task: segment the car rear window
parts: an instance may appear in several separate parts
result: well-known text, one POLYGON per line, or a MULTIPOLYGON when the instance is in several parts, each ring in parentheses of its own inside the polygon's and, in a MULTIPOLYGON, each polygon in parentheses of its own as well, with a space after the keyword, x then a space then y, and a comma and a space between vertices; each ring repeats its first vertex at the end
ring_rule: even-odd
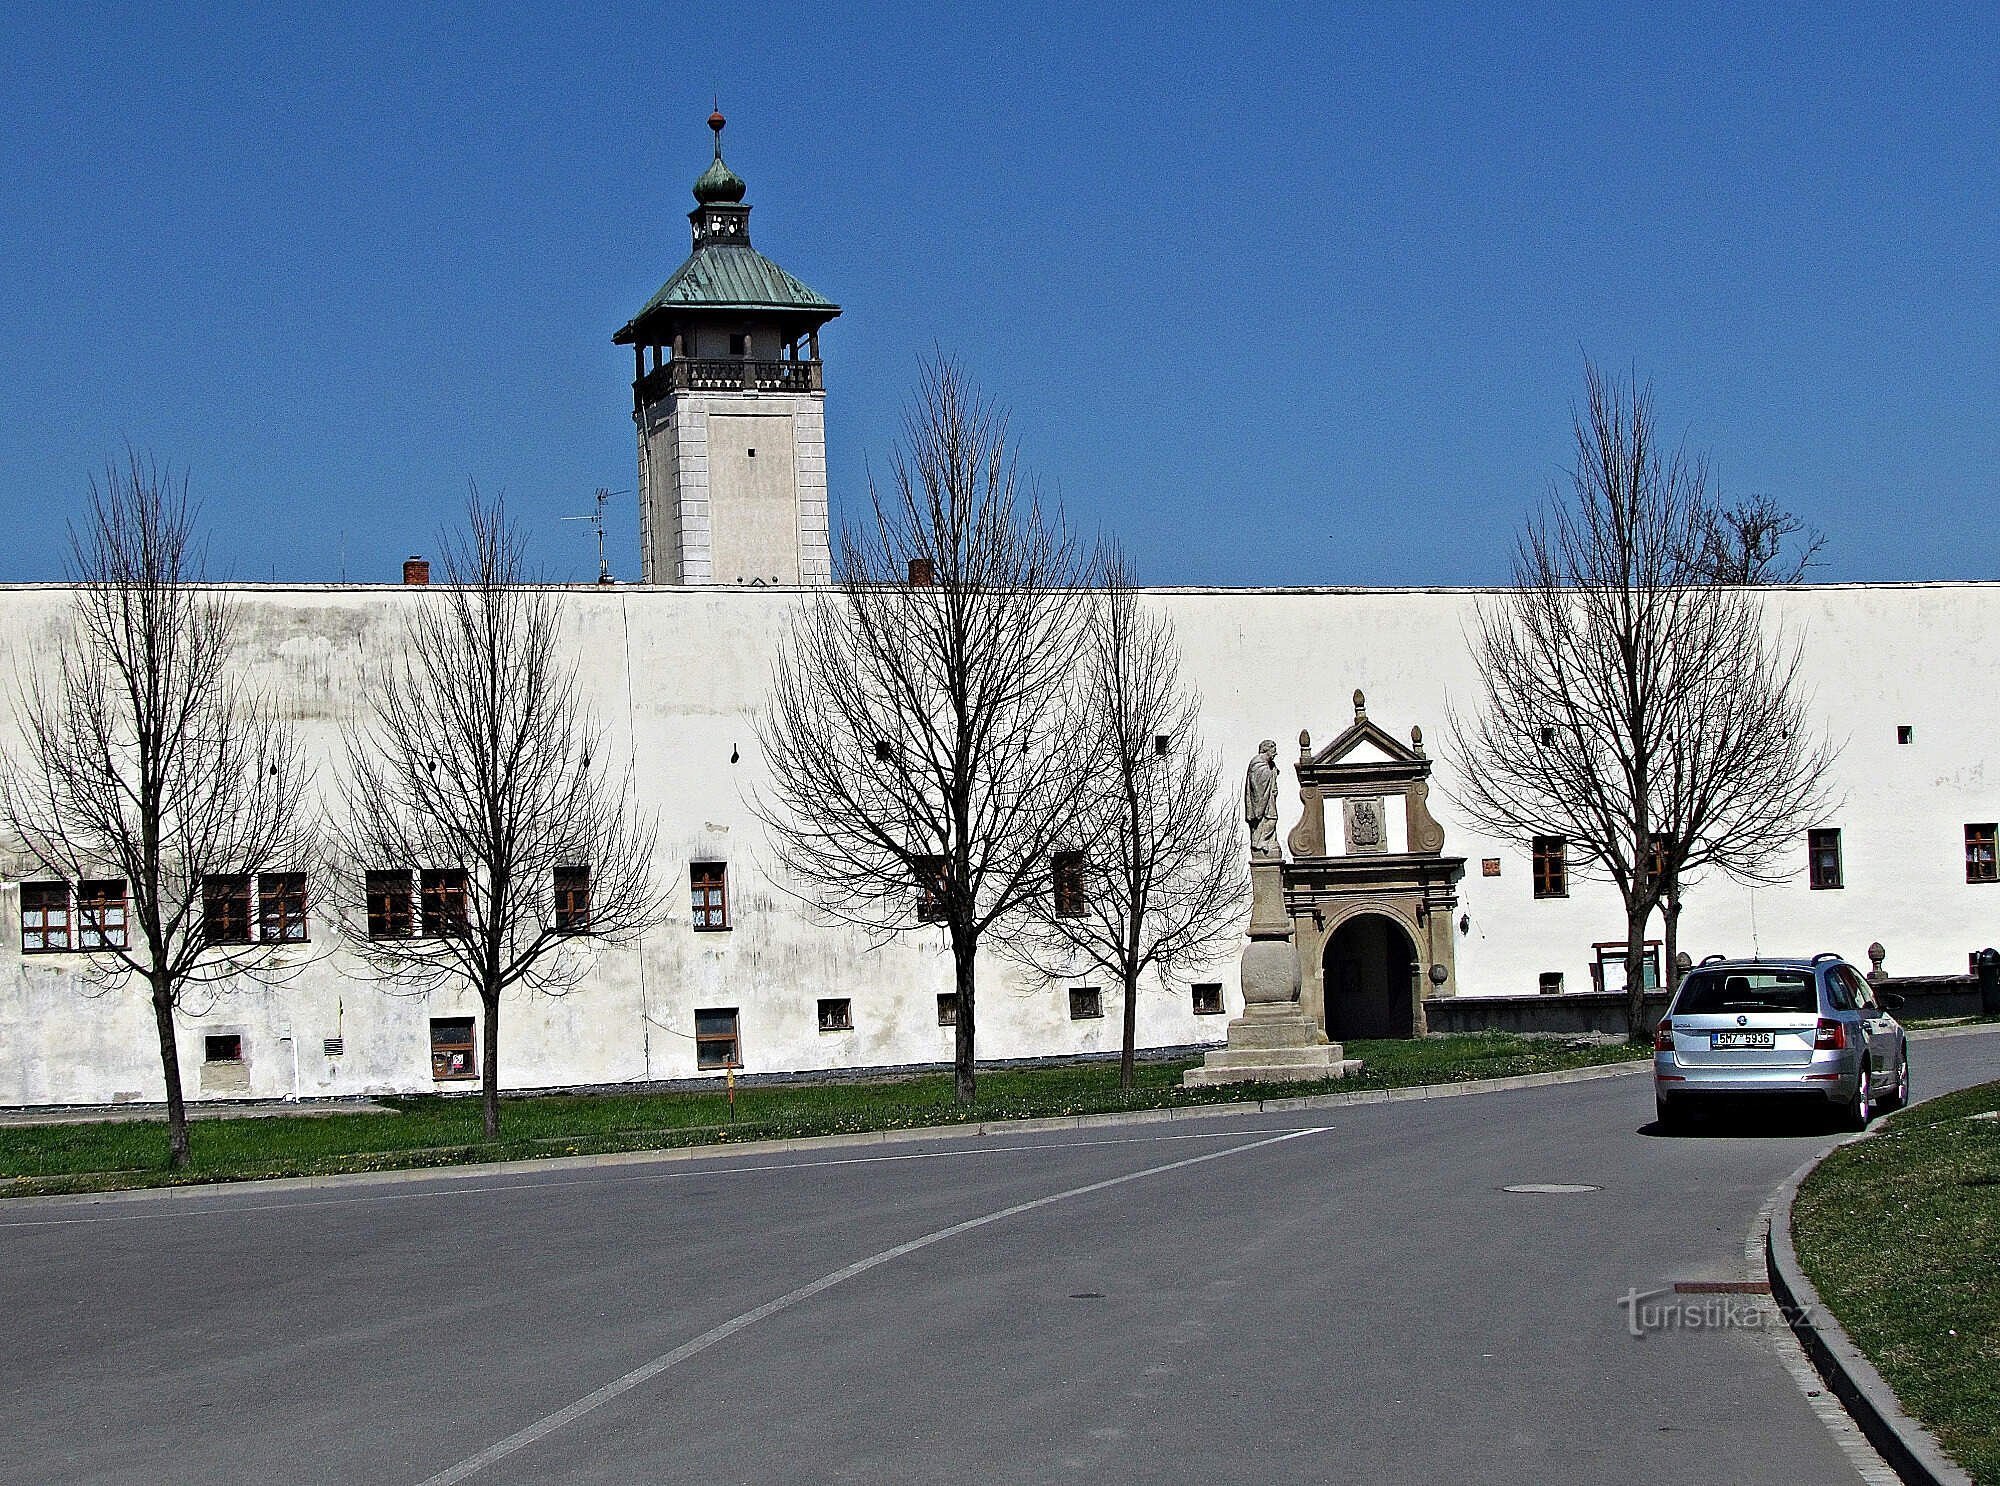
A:
POLYGON ((1818 1009, 1813 973, 1801 970, 1731 968, 1690 972, 1672 1009, 1677 1014, 1705 1014, 1748 1011, 1812 1013, 1818 1009))

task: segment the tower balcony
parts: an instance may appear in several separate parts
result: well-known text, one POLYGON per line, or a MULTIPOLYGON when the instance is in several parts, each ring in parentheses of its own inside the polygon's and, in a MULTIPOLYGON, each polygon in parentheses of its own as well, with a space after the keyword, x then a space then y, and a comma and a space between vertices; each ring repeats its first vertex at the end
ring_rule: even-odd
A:
POLYGON ((643 374, 634 387, 641 404, 655 402, 673 393, 745 391, 794 392, 823 392, 822 365, 818 359, 758 360, 743 358, 700 358, 676 357, 643 374))

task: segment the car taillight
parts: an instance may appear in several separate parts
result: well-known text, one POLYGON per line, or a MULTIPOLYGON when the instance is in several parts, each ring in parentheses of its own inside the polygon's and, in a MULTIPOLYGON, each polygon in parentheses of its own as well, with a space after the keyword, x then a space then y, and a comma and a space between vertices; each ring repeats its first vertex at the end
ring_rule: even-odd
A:
POLYGON ((1654 1045, 1656 1051, 1674 1051, 1673 1023, 1669 1020, 1660 1023, 1656 1029, 1654 1045))
POLYGON ((1840 1050, 1847 1047, 1847 1038, 1845 1024, 1834 1019, 1822 1018, 1818 1020, 1814 1043, 1815 1050, 1840 1050))

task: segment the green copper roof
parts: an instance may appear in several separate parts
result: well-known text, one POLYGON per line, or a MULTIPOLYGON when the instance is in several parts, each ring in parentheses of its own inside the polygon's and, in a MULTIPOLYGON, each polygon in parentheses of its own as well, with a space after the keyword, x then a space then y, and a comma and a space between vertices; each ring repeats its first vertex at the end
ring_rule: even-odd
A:
POLYGON ((692 188, 695 199, 705 205, 721 202, 740 203, 746 194, 746 183, 730 169, 722 159, 718 140, 717 149, 712 163, 697 180, 692 188))
POLYGON ((638 325, 660 313, 681 309, 770 309, 815 312, 817 318, 831 319, 840 308, 746 244, 715 244, 698 247, 614 339, 623 344, 633 338, 638 325))

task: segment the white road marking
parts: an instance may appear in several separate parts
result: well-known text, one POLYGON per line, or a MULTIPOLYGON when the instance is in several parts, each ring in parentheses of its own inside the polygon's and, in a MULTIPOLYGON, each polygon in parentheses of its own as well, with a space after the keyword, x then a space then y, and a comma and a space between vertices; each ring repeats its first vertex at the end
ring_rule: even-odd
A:
POLYGON ((454 1486, 718 1343, 786 1309, 892 1261, 951 1238, 1029 1212, 1133 1182, 1318 1133, 1330 1127, 1318 1126, 1287 1131, 1264 1139, 1147 1168, 1040 1197, 938 1229, 855 1262, 812 1281, 736 1317, 634 1369, 491 1446, 424 1480, 419 1486, 454 1486))
POLYGON ((801 1170, 1034 1151, 1081 1149, 1182 1140, 1210 1140, 1274 1133, 1269 1126, 1221 1131, 1198 1131, 1090 1140, 1036 1142, 999 1146, 968 1145, 936 1150, 717 1167, 695 1164, 700 1161, 729 1159, 725 1149, 703 1157, 675 1161, 671 1170, 542 1181, 527 1173, 520 1181, 469 1186, 446 1170, 438 1172, 441 1185, 434 1189, 403 1192, 382 1192, 346 1198, 305 1198, 290 1202, 223 1204, 199 1207, 176 1207, 169 1198, 138 1211, 93 1213, 76 1217, 37 1219, 0 1219, 0 1229, 140 1221, 149 1218, 191 1218, 267 1212, 302 1211, 390 1201, 435 1200, 459 1196, 508 1193, 801 1170))
POLYGON ((1567 1183, 1522 1183, 1505 1186, 1501 1190, 1508 1193, 1523 1194, 1542 1194, 1553 1195, 1578 1194, 1599 1191, 1600 1187, 1594 1185, 1567 1183))

